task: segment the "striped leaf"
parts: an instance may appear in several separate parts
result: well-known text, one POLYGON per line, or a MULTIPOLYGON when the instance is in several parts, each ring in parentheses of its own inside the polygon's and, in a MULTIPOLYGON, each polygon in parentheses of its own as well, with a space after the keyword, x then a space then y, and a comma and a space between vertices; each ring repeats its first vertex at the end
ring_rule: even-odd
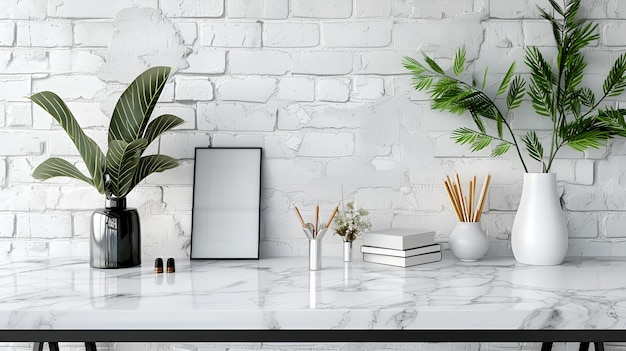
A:
POLYGON ((178 166, 178 162, 171 157, 164 155, 149 155, 140 158, 132 183, 130 187, 129 192, 140 182, 149 175, 156 172, 161 172, 178 166))
POLYGON ((72 164, 65 160, 55 157, 51 157, 40 164, 35 170, 33 174, 33 178, 40 180, 46 180, 51 178, 60 176, 69 177, 83 181, 93 186, 93 181, 82 173, 72 164))
POLYGON ((138 166, 141 153, 147 146, 147 141, 144 139, 138 139, 129 143, 122 140, 112 140, 109 144, 109 149, 106 156, 107 166, 107 171, 111 179, 111 189, 108 189, 117 197, 124 197, 129 192, 137 166, 138 166))
POLYGON ((147 127, 145 134, 144 139, 146 139, 148 145, 161 134, 175 127, 184 123, 184 120, 176 116, 169 114, 165 114, 153 120, 147 127))
POLYGON ((123 140, 129 143, 139 138, 142 138, 152 112, 162 91, 171 71, 171 67, 155 67, 147 70, 137 77, 122 94, 115 107, 109 127, 108 140, 123 140))
MULTIPOLYGON (((66 104, 53 92, 45 91, 31 96, 30 99, 50 114, 61 126, 67 133, 76 146, 80 154, 86 165, 94 186, 100 193, 104 193, 104 188, 103 173, 105 166, 105 156, 93 139, 87 136, 83 131, 66 104)), ((74 174, 70 173, 65 175, 69 177, 74 177, 74 174)))

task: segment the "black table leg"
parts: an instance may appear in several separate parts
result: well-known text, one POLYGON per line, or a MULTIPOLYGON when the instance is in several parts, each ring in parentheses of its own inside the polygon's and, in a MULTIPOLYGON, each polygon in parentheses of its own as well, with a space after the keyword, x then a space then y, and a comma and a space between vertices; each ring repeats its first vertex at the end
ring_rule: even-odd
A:
POLYGON ((34 342, 33 349, 33 351, 43 351, 43 344, 45 343, 41 342, 34 342))
POLYGON ((594 345, 595 351, 604 351, 604 346, 603 342, 594 342, 594 345))
POLYGON ((96 345, 95 342, 85 342, 85 350, 88 351, 97 351, 96 345))
POLYGON ((50 351, 59 351, 59 347, 58 342, 48 342, 49 348, 50 351))
POLYGON ((590 343, 588 342, 581 342, 579 347, 579 351, 589 351, 589 347, 590 343))
POLYGON ((551 342, 543 342, 542 345, 541 351, 551 351, 553 343, 551 342))

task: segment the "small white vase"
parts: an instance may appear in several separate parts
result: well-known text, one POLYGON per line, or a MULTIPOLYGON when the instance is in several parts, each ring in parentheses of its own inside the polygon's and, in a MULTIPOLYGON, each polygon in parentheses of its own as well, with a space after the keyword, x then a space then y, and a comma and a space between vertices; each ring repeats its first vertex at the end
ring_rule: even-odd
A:
POLYGON ((521 263, 531 265, 557 265, 563 262, 568 248, 568 232, 563 212, 560 205, 556 188, 556 175, 552 173, 525 173, 523 189, 519 205, 512 228, 511 237, 512 250, 516 260, 521 263))
POLYGON ((450 235, 448 243, 453 254, 462 261, 467 262, 472 262, 477 260, 484 256, 488 249, 489 245, 489 241, 487 236, 480 226, 480 222, 458 222, 456 226, 450 235))
POLYGON ((352 256, 353 247, 352 242, 348 241, 344 241, 343 244, 343 261, 346 262, 352 262, 353 259, 352 256))

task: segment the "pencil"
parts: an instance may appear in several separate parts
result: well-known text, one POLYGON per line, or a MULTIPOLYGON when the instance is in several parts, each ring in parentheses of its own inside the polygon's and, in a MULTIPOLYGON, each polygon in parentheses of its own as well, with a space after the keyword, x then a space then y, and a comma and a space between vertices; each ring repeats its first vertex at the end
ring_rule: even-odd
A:
POLYGON ((454 211, 457 216, 458 220, 461 222, 463 222, 463 220, 459 211, 456 200, 455 200, 449 185, 445 179, 444 181, 444 186, 452 203, 454 211))
POLYGON ((491 176, 488 174, 484 182, 480 197, 478 206, 477 211, 475 214, 474 219, 475 222, 479 222, 481 218, 483 208, 486 197, 487 190, 489 186, 491 176))
POLYGON ((339 205, 337 205, 334 209, 329 219, 326 224, 326 228, 328 228, 329 227, 337 212, 339 207, 339 205))
POLYGON ((294 209, 296 213, 303 228, 306 228, 306 225, 297 207, 298 206, 294 206, 294 209))
POLYGON ((320 205, 316 204, 315 211, 315 221, 314 228, 315 230, 314 237, 316 237, 318 233, 319 214, 319 206, 320 205))

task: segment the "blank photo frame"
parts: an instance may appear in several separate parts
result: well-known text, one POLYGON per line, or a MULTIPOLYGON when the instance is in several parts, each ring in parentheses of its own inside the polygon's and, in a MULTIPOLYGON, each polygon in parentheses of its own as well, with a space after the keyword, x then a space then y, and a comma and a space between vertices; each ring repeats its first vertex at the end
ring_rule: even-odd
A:
POLYGON ((192 220, 191 259, 259 259, 261 178, 261 148, 195 148, 195 157, 192 220))

